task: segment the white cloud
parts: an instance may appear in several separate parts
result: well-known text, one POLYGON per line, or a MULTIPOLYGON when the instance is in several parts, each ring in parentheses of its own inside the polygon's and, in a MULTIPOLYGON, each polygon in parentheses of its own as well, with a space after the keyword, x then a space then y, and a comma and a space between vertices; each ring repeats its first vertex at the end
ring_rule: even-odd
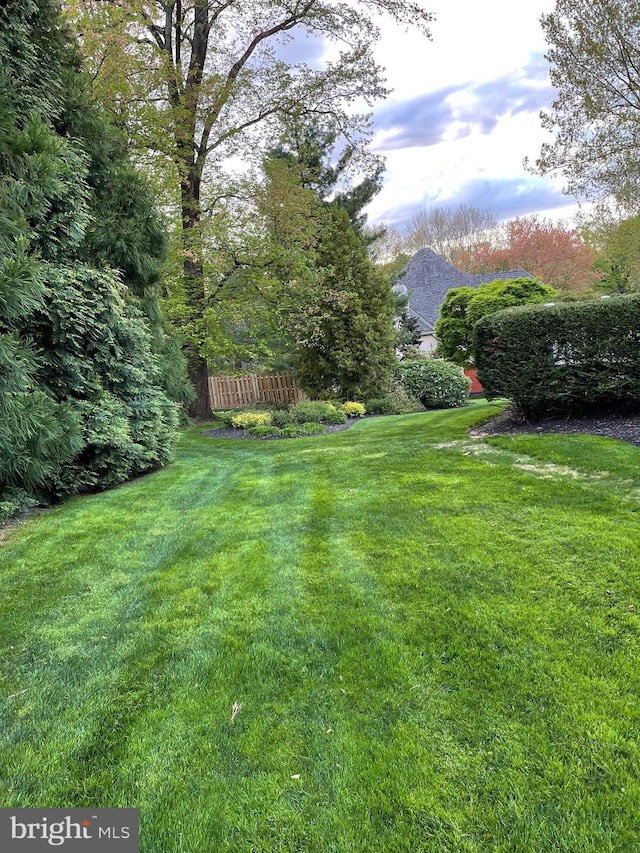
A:
POLYGON ((370 220, 403 223, 419 206, 481 198, 484 185, 486 204, 505 217, 535 212, 567 214, 575 200, 560 197, 561 181, 531 176, 522 165, 526 156, 533 162, 548 134, 540 128, 539 109, 549 106, 553 96, 543 55, 546 46, 539 21, 541 14, 554 10, 554 0, 430 0, 422 0, 425 7, 436 12, 432 43, 413 32, 406 33, 385 21, 382 25, 382 38, 376 49, 377 60, 387 68, 388 83, 396 91, 375 111, 375 147, 387 157, 387 172, 383 190, 369 207, 370 220))

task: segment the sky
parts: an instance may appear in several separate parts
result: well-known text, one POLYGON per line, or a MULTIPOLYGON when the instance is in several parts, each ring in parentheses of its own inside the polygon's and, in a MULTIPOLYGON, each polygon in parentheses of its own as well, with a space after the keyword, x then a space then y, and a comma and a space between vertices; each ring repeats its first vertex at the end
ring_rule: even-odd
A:
POLYGON ((372 148, 387 159, 383 189, 367 209, 370 224, 384 222, 403 231, 410 217, 420 210, 466 203, 491 210, 500 221, 535 213, 555 219, 568 219, 578 210, 575 199, 562 194, 562 178, 544 178, 528 173, 523 164, 525 156, 534 162, 544 141, 551 141, 551 135, 540 127, 539 111, 550 106, 555 93, 548 80, 548 64, 544 58, 546 47, 539 16, 554 10, 553 0, 421 0, 424 7, 435 13, 431 42, 416 32, 406 32, 386 21, 382 24, 382 36, 376 48, 376 58, 386 69, 387 85, 395 91, 374 109, 374 134, 372 148))

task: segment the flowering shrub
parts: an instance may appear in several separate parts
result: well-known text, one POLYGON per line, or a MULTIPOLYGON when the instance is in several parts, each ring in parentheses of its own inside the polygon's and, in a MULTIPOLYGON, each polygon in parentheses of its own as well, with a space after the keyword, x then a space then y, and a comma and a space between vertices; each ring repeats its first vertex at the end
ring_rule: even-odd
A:
POLYGON ((238 429, 247 429, 256 426, 270 426, 272 422, 272 417, 270 412, 246 411, 248 412, 241 412, 233 416, 231 420, 231 427, 238 429))
POLYGON ((347 417, 362 417, 366 412, 365 406, 361 403, 357 402, 346 402, 342 404, 342 408, 344 412, 347 417))
POLYGON ((467 399, 471 383, 460 368, 451 362, 427 357, 400 362, 395 371, 396 378, 400 381, 407 394, 419 400, 425 408, 440 408, 457 407, 463 405, 467 399))

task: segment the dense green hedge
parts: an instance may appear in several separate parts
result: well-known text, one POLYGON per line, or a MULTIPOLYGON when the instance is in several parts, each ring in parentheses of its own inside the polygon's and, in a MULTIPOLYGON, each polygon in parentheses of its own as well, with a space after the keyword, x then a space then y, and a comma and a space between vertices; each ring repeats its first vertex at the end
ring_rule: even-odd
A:
POLYGON ((162 261, 163 234, 150 197, 142 198, 143 186, 89 96, 75 44, 64 28, 56 0, 8 0, 0 5, 0 521, 38 502, 82 491, 106 488, 168 461, 177 425, 177 409, 164 392, 171 387, 182 400, 180 361, 172 358, 172 341, 161 329, 158 277, 162 261), (163 382, 163 367, 171 357, 170 382, 163 382), (123 269, 111 269, 122 261, 123 269))
POLYGON ((585 302, 527 306, 505 310, 483 317, 475 327, 475 355, 479 379, 490 397, 507 396, 527 417, 549 412, 581 412, 598 407, 640 407, 640 293, 585 302))

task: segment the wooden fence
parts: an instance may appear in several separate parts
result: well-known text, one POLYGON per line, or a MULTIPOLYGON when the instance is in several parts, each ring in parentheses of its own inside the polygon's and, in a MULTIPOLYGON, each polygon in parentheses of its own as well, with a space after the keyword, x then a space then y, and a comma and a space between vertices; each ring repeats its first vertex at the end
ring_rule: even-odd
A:
POLYGON ((260 403, 297 402, 306 399, 306 395, 299 389, 292 375, 285 373, 258 375, 254 374, 239 377, 223 376, 209 376, 209 396, 211 409, 230 409, 245 405, 260 403))

